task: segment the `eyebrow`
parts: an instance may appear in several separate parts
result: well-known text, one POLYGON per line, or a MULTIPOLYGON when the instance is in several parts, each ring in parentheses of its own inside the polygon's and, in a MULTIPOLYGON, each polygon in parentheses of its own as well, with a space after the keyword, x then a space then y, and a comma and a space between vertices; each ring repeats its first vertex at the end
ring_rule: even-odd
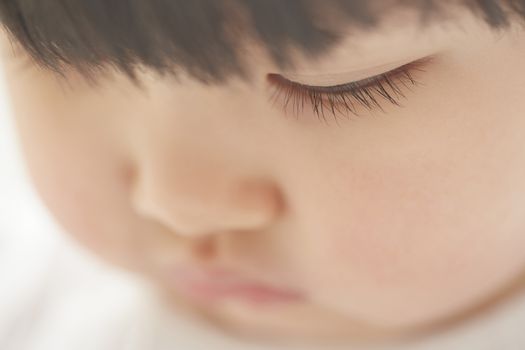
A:
MULTIPOLYGON (((19 46, 41 67, 62 75, 65 69, 72 67, 91 80, 104 73, 108 67, 116 68, 137 83, 136 69, 140 66, 152 69, 162 75, 167 74, 176 75, 182 70, 203 83, 214 84, 223 82, 232 76, 247 77, 246 65, 239 49, 243 39, 253 39, 263 44, 279 68, 291 64, 291 49, 296 48, 310 56, 320 55, 341 40, 338 30, 326 24, 332 20, 319 14, 326 13, 338 14, 340 24, 346 27, 358 27, 372 30, 378 25, 380 18, 389 14, 379 0, 193 0, 68 0, 12 0, 0 2, 0 19, 7 34, 14 44, 19 46)), ((462 0, 459 4, 496 29, 507 28, 512 21, 525 19, 525 0, 462 0)), ((440 20, 451 3, 440 0, 397 0, 390 6, 413 8, 420 12, 422 21, 440 20)))

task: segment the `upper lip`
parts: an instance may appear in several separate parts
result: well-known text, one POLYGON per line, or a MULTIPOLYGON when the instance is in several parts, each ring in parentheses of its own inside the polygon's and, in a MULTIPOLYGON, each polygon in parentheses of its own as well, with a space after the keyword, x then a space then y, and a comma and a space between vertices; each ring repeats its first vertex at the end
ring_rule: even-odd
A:
POLYGON ((285 287, 279 287, 254 280, 234 271, 222 268, 212 267, 179 266, 172 272, 172 276, 178 284, 184 287, 190 287, 216 295, 232 295, 247 294, 261 296, 270 296, 288 298, 297 298, 301 296, 299 292, 285 287))

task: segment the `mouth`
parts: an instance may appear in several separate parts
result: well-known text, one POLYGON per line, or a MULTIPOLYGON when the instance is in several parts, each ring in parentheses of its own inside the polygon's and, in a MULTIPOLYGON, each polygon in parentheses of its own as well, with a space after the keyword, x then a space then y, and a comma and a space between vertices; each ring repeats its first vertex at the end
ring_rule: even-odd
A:
POLYGON ((249 303, 254 306, 282 303, 292 303, 304 300, 304 295, 294 290, 279 288, 245 278, 240 275, 230 271, 221 269, 208 269, 192 267, 180 267, 170 271, 169 276, 170 283, 177 291, 195 301, 201 303, 215 303, 227 300, 237 300, 249 303))

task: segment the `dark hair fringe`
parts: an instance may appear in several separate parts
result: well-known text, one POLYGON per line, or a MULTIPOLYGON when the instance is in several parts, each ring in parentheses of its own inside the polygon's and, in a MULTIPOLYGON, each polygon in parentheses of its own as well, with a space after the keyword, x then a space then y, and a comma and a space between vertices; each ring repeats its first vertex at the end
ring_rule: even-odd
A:
MULTIPOLYGON (((336 31, 319 22, 319 10, 328 9, 342 17, 343 24, 373 28, 382 11, 372 10, 373 1, 365 0, 142 0, 1 0, 0 5, 0 20, 11 37, 41 66, 52 70, 60 75, 65 67, 73 67, 86 77, 93 77, 109 66, 114 67, 136 82, 136 69, 140 66, 153 69, 161 74, 176 74, 178 69, 182 69, 201 82, 210 83, 222 82, 231 75, 247 76, 238 48, 241 40, 250 36, 263 44, 277 64, 282 67, 290 64, 289 49, 294 47, 309 55, 316 55, 333 45, 339 38, 336 31)), ((461 2, 465 7, 484 19, 491 27, 500 28, 508 26, 510 17, 516 15, 525 19, 525 0, 470 0, 461 2)), ((442 0, 399 0, 399 4, 405 6, 417 6, 425 17, 437 15, 446 6, 442 0)))

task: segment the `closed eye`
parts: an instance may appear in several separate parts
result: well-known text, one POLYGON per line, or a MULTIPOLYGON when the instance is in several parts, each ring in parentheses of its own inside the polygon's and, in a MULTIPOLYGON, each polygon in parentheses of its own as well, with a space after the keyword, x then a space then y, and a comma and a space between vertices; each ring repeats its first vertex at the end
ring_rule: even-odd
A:
POLYGON ((292 110, 293 115, 297 117, 303 113, 306 106, 310 107, 319 120, 327 121, 327 116, 332 116, 337 121, 340 116, 348 118, 349 114, 359 116, 359 108, 363 107, 368 110, 378 109, 384 112, 383 104, 386 102, 401 107, 401 100, 406 99, 406 92, 416 85, 422 85, 415 78, 415 71, 421 72, 433 57, 429 56, 406 64, 384 73, 353 82, 330 86, 322 86, 308 85, 290 80, 279 74, 268 74, 267 78, 270 84, 276 88, 272 97, 273 103, 280 102, 285 111, 292 110))

